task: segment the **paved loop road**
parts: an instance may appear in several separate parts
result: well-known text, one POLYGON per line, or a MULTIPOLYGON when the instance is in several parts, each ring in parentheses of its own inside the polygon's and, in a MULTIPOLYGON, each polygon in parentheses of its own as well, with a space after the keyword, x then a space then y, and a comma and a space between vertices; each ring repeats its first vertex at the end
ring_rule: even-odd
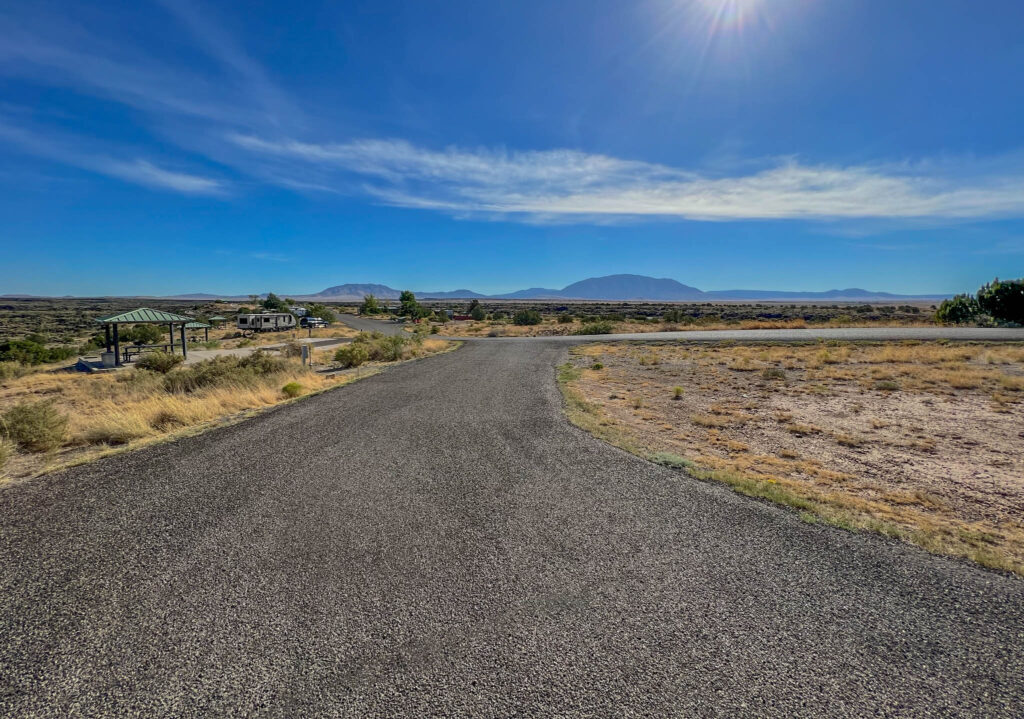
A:
POLYGON ((1024 691, 1024 581, 881 539, 803 523, 793 514, 684 477, 600 443, 565 422, 553 374, 566 345, 547 341, 470 342, 456 352, 418 361, 233 426, 0 489, 0 716, 475 716, 1020 716, 1024 691))

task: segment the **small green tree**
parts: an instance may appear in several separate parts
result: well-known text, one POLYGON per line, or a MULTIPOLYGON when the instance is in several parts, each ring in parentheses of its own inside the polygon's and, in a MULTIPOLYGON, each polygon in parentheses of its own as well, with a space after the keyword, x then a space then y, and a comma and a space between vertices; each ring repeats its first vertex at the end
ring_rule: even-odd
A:
POLYGON ((290 308, 282 299, 272 292, 270 292, 261 304, 264 309, 276 312, 289 312, 290 308))
POLYGON ((1024 279, 1001 281, 997 277, 993 282, 988 283, 980 288, 977 294, 977 302, 981 310, 990 315, 997 320, 1019 324, 1024 324, 1024 279))
POLYGON ((129 341, 133 342, 137 345, 155 344, 164 338, 164 329, 160 326, 153 324, 137 324, 132 326, 129 341))
POLYGON ((475 308, 480 307, 480 303, 478 299, 473 298, 467 307, 466 314, 472 314, 475 308))
POLYGON ((372 294, 366 294, 364 298, 363 302, 360 308, 360 314, 367 315, 375 315, 384 313, 384 309, 377 298, 372 294))
POLYGON ((399 314, 413 318, 417 318, 421 316, 421 307, 417 301, 413 292, 408 290, 401 291, 399 300, 400 304, 399 314))
POLYGON ((943 300, 936 312, 936 320, 943 323, 952 324, 963 324, 973 322, 980 313, 981 309, 978 302, 972 295, 961 294, 949 299, 943 300))
POLYGON ((337 321, 337 315, 331 308, 321 303, 311 303, 306 306, 308 316, 315 317, 319 317, 329 323, 333 323, 337 321))
POLYGON ((469 314, 473 320, 477 321, 481 321, 485 319, 486 313, 483 307, 478 303, 470 309, 469 314))
POLYGON ((513 317, 513 323, 516 325, 537 325, 542 323, 542 316, 538 311, 530 309, 517 311, 513 317))

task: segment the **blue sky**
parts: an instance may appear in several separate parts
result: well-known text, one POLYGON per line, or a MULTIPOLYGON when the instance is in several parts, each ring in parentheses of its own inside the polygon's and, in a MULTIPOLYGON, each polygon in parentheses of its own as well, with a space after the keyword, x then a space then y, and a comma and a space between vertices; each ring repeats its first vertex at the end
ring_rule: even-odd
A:
POLYGON ((125 294, 312 292, 342 282, 380 282, 399 287, 500 292, 531 286, 559 287, 589 276, 622 272, 667 276, 704 289, 756 288, 820 290, 851 286, 910 293, 969 291, 990 278, 1024 275, 1024 3, 1014 0, 691 0, 416 2, 191 3, 178 0, 85 3, 2 1, 0 17, 0 293, 125 294))

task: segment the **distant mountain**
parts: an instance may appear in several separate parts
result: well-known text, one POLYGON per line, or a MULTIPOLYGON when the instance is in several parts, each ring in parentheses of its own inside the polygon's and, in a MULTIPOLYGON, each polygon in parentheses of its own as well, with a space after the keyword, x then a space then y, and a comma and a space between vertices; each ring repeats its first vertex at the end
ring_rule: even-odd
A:
POLYGON ((415 293, 420 299, 462 299, 485 298, 488 296, 466 289, 458 289, 460 290, 431 292, 415 293))
POLYGON ((786 300, 885 301, 907 300, 911 299, 924 300, 941 300, 947 295, 905 295, 866 290, 858 288, 849 288, 816 292, 806 291, 760 290, 731 290, 709 291, 704 294, 710 299, 733 300, 772 300, 777 301, 786 300))
POLYGON ((162 299, 189 300, 205 300, 224 299, 223 295, 204 293, 193 293, 189 294, 183 294, 159 298, 162 299))
POLYGON ((542 288, 530 288, 509 293, 490 296, 494 299, 557 299, 562 297, 561 290, 542 288))
POLYGON ((344 284, 327 288, 314 295, 300 296, 306 298, 346 300, 362 300, 367 294, 372 294, 379 299, 399 299, 400 291, 381 284, 365 283, 367 284, 344 284))
MULTIPOLYGON (((640 300, 670 302, 766 301, 816 301, 853 302, 936 301, 943 299, 948 295, 906 295, 852 288, 822 291, 752 290, 743 289, 704 291, 669 278, 660 278, 631 274, 616 274, 607 276, 584 279, 560 289, 535 287, 502 294, 486 295, 467 289, 444 291, 415 291, 416 296, 421 299, 445 299, 574 300, 619 301, 640 300)), ((397 300, 402 292, 386 285, 371 283, 349 283, 326 288, 314 294, 277 293, 282 297, 289 297, 299 301, 360 302, 369 293, 383 300, 397 300)), ((161 299, 196 300, 225 299, 247 301, 249 296, 230 296, 195 292, 161 299)), ((27 295, 6 295, 11 298, 27 295)))
POLYGON ((646 276, 627 274, 613 275, 583 280, 569 285, 559 292, 560 296, 569 299, 596 299, 684 301, 705 299, 707 294, 698 289, 667 278, 658 279, 646 276))

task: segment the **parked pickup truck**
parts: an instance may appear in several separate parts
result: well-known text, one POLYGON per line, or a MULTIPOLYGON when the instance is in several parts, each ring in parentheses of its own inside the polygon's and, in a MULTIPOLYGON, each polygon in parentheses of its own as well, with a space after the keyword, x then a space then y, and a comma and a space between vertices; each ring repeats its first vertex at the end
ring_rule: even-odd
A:
POLYGON ((318 317, 311 317, 305 316, 300 319, 300 327, 307 328, 322 328, 328 326, 328 322, 318 317))

